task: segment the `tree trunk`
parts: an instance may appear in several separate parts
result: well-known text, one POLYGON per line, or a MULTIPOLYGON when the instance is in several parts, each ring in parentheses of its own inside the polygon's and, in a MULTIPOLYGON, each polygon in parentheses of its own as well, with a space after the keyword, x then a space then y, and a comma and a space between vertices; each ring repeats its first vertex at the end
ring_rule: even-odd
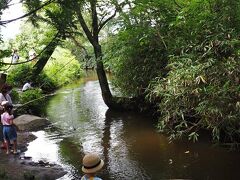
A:
POLYGON ((109 83, 108 83, 106 74, 102 60, 102 50, 100 45, 98 44, 93 44, 96 61, 97 67, 96 71, 97 71, 98 78, 100 85, 101 90, 103 99, 105 103, 109 108, 109 109, 122 110, 138 110, 138 103, 143 99, 124 97, 120 97, 112 96, 112 94, 109 87, 109 83))
POLYGON ((92 46, 94 47, 94 51, 96 60, 96 65, 97 65, 96 69, 100 85, 101 90, 102 92, 102 96, 105 103, 109 108, 111 108, 113 104, 113 100, 112 96, 107 79, 106 72, 105 72, 102 60, 102 50, 100 45, 99 44, 92 46))
POLYGON ((0 90, 4 84, 5 84, 7 75, 3 73, 0 73, 0 90))
POLYGON ((33 80, 39 75, 45 66, 47 62, 53 53, 58 44, 58 39, 54 39, 48 46, 48 48, 46 48, 46 49, 40 57, 36 64, 33 66, 32 79, 33 80))
POLYGON ((116 12, 115 13, 100 24, 98 23, 97 8, 97 2, 97 0, 90 1, 91 10, 92 14, 92 20, 91 31, 84 19, 81 10, 81 8, 76 8, 77 17, 82 28, 85 33, 86 36, 93 47, 96 60, 97 70, 96 68, 98 78, 100 85, 101 90, 103 99, 105 104, 111 109, 122 110, 122 109, 127 110, 136 110, 137 108, 137 103, 136 99, 131 98, 119 97, 112 96, 107 79, 106 73, 104 69, 104 66, 102 60, 102 51, 101 46, 99 42, 99 34, 100 30, 104 27, 105 24, 115 16, 116 12))

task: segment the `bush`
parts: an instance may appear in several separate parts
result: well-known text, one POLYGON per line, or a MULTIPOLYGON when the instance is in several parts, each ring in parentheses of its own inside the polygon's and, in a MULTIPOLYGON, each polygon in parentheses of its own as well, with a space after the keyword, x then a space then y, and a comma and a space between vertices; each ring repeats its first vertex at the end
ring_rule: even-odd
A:
POLYGON ((19 64, 21 65, 16 65, 12 67, 8 73, 7 80, 9 83, 10 84, 16 87, 22 87, 26 80, 29 80, 30 76, 32 72, 32 66, 28 64, 19 64))
POLYGON ((58 85, 57 86, 57 82, 53 81, 53 79, 46 74, 45 71, 43 72, 38 76, 37 77, 35 80, 35 82, 33 82, 33 87, 40 88, 41 88, 44 93, 51 92, 57 89, 58 85))
POLYGON ((240 68, 240 63, 238 60, 228 59, 216 62, 212 61, 205 63, 194 63, 190 60, 185 59, 182 63, 172 65, 172 69, 167 78, 155 81, 154 89, 152 89, 149 98, 161 97, 161 101, 159 104, 159 109, 162 113, 159 124, 159 129, 172 135, 171 138, 178 137, 184 134, 188 134, 190 139, 197 140, 198 130, 202 128, 208 129, 212 131, 213 139, 219 141, 220 139, 220 132, 224 132, 225 135, 233 141, 235 137, 238 139, 240 135, 238 131, 239 127, 238 119, 240 110, 239 93, 240 88, 239 84, 240 68))
POLYGON ((138 96, 144 94, 147 87, 150 81, 159 75, 164 74, 163 70, 167 63, 167 56, 165 48, 160 40, 155 40, 159 38, 155 35, 153 30, 142 27, 138 27, 129 29, 118 34, 118 36, 108 42, 108 49, 111 49, 106 53, 105 60, 110 68, 114 75, 113 78, 113 84, 120 89, 121 93, 131 96, 138 96))
POLYGON ((21 93, 20 96, 20 103, 23 105, 18 109, 17 113, 27 112, 31 114, 39 114, 40 111, 41 113, 42 106, 44 106, 45 99, 42 93, 42 90, 38 88, 39 89, 30 89, 21 93))
POLYGON ((232 142, 236 141, 240 141, 239 121, 240 109, 240 79, 240 68, 239 53, 240 45, 239 36, 240 26, 231 22, 231 18, 239 18, 239 8, 231 8, 232 4, 225 1, 213 1, 213 6, 209 7, 206 3, 191 3, 179 14, 179 18, 173 23, 171 31, 177 33, 175 44, 171 47, 170 60, 168 66, 169 72, 166 78, 163 79, 160 77, 152 82, 149 93, 149 100, 160 99, 158 108, 161 113, 158 127, 160 131, 169 133, 171 139, 177 138, 188 134, 188 138, 194 141, 198 140, 199 130, 203 128, 210 130, 214 141, 228 141, 232 142), (238 17, 231 17, 234 13, 238 14, 238 17), (227 11, 231 9, 232 13, 227 11))
MULTIPOLYGON (((32 66, 28 64, 20 64, 22 65, 13 66, 15 67, 11 68, 9 72, 7 77, 7 81, 14 86, 21 88, 25 83, 27 81, 31 81, 32 66)), ((33 86, 38 87, 39 87, 45 92, 50 92, 56 89, 57 88, 57 84, 49 77, 47 76, 45 72, 42 72, 35 80, 33 83, 33 86)))
POLYGON ((12 89, 12 91, 10 95, 12 100, 14 104, 19 102, 19 94, 17 90, 16 89, 12 89))
POLYGON ((58 47, 55 51, 49 63, 44 70, 44 71, 47 75, 49 78, 49 82, 52 82, 58 87, 62 86, 79 79, 83 73, 80 63, 79 63, 69 50, 58 47))

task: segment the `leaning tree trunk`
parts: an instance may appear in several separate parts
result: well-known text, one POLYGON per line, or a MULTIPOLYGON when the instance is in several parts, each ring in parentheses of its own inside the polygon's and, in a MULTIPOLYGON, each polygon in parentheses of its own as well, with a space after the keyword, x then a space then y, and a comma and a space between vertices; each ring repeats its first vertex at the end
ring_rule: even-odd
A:
POLYGON ((45 66, 47 62, 53 53, 56 48, 58 44, 58 40, 59 41, 57 38, 55 39, 50 43, 46 49, 42 54, 36 64, 33 66, 32 77, 31 79, 34 80, 41 72, 45 66))
POLYGON ((96 65, 97 65, 96 69, 102 94, 103 99, 105 103, 108 107, 112 107, 114 103, 113 100, 113 99, 109 86, 107 79, 106 72, 105 72, 102 60, 102 50, 100 45, 98 44, 94 46, 94 50, 96 61, 96 65))
POLYGON ((84 18, 83 17, 81 9, 79 7, 75 9, 76 11, 77 17, 82 28, 85 33, 86 36, 93 47, 96 60, 97 69, 96 69, 99 82, 104 102, 110 109, 114 109, 121 110, 123 109, 128 110, 136 109, 137 105, 136 107, 137 102, 135 99, 126 97, 113 97, 110 90, 106 74, 102 60, 102 51, 101 46, 99 42, 99 34, 100 30, 104 27, 105 24, 115 16, 116 12, 111 16, 101 23, 99 24, 97 12, 97 0, 91 0, 90 3, 92 15, 92 22, 91 31, 87 24, 84 18))
POLYGON ((112 96, 112 94, 110 90, 109 85, 104 67, 102 60, 102 50, 100 45, 98 44, 93 46, 95 55, 97 68, 96 69, 99 82, 102 94, 103 99, 105 103, 110 109, 121 110, 137 110, 138 104, 138 99, 126 97, 120 97, 112 96))

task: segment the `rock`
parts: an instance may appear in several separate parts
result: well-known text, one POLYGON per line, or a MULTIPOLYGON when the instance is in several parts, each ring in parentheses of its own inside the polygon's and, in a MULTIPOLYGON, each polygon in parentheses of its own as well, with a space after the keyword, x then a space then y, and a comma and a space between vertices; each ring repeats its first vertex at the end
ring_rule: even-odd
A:
POLYGON ((49 121, 47 119, 40 117, 32 115, 24 114, 25 115, 18 116, 18 117, 14 119, 14 123, 17 127, 18 131, 35 131, 40 129, 45 126, 49 124, 49 121))

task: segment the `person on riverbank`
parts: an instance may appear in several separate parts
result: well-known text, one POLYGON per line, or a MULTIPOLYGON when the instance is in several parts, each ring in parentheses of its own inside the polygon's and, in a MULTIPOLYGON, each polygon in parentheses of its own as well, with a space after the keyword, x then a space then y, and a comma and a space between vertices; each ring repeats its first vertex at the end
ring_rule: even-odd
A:
POLYGON ((9 94, 10 94, 11 90, 12 90, 12 86, 8 85, 9 84, 4 84, 1 89, 0 98, 0 104, 4 101, 8 101, 12 106, 12 100, 9 94))
POLYGON ((6 154, 9 154, 10 147, 10 142, 13 141, 13 154, 16 154, 17 152, 17 134, 16 129, 13 123, 14 116, 13 115, 13 108, 12 103, 11 105, 8 101, 4 101, 0 104, 4 107, 4 112, 5 113, 1 114, 1 120, 3 127, 3 135, 4 141, 6 145, 6 154))
POLYGON ((32 88, 32 82, 25 82, 25 84, 23 86, 22 90, 23 92, 27 90, 32 88))
POLYGON ((104 164, 104 161, 101 159, 100 159, 98 155, 94 153, 90 153, 85 155, 82 161, 83 166, 82 167, 82 171, 86 174, 80 179, 83 180, 102 180, 102 179, 96 176, 96 173, 101 170, 104 164))
MULTIPOLYGON (((0 113, 1 115, 4 111, 4 107, 1 105, 3 101, 8 101, 12 106, 12 100, 9 94, 10 94, 11 90, 12 90, 12 86, 8 85, 9 84, 4 84, 1 89, 0 98, 0 113)), ((0 124, 0 135, 1 147, 2 149, 6 148, 6 147, 4 143, 3 134, 3 127, 1 122, 0 124)))
POLYGON ((33 46, 29 52, 29 61, 33 61, 31 62, 36 63, 36 57, 37 55, 34 47, 33 46))
POLYGON ((12 55, 12 63, 14 64, 18 62, 19 58, 19 56, 16 49, 14 49, 12 55))

